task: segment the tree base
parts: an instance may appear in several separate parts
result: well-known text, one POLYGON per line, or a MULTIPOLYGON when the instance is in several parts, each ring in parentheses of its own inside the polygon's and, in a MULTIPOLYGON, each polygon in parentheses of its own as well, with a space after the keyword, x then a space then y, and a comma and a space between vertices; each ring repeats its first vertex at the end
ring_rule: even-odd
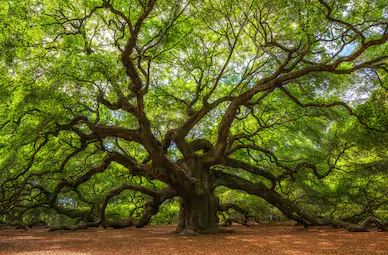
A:
POLYGON ((201 233, 199 233, 190 229, 185 229, 179 233, 179 235, 184 236, 197 236, 201 233))
POLYGON ((193 233, 202 234, 207 234, 218 233, 218 219, 217 215, 218 203, 218 199, 214 195, 210 193, 206 193, 199 196, 185 197, 187 198, 182 199, 181 204, 180 221, 177 227, 176 232, 184 235, 196 235, 193 233))

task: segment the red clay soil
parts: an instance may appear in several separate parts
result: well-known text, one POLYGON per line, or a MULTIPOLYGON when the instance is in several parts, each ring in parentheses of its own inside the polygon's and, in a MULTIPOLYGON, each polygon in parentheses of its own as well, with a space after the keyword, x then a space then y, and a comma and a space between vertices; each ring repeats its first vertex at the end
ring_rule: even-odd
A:
POLYGON ((152 226, 141 229, 123 229, 119 230, 107 229, 94 229, 76 232, 66 231, 48 232, 42 229, 38 229, 26 231, 22 230, 0 230, 0 255, 19 255, 24 254, 35 255, 75 255, 112 254, 116 255, 131 254, 141 255, 146 254, 167 255, 184 254, 193 255, 202 254, 206 255, 231 254, 246 255, 250 254, 299 255, 312 254, 316 255, 323 254, 327 255, 332 254, 345 255, 388 254, 388 232, 351 233, 341 229, 321 228, 302 229, 298 227, 265 225, 248 227, 238 226, 229 227, 234 232, 211 235, 206 235, 190 237, 180 236, 172 233, 174 226, 152 226))

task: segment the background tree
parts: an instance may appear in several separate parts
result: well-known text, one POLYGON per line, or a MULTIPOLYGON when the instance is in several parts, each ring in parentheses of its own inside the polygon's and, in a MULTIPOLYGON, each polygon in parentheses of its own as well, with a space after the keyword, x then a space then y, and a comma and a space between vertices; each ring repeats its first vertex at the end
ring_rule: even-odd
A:
POLYGON ((141 227, 149 223, 164 202, 179 198, 180 216, 178 231, 207 233, 217 231, 218 211, 233 210, 245 214, 252 210, 256 196, 277 208, 286 217, 306 226, 328 225, 363 231, 371 222, 384 229, 382 221, 387 218, 387 129, 388 123, 387 78, 387 43, 388 36, 387 7, 385 1, 332 1, 324 0, 288 1, 254 1, 138 0, 32 1, 1 1, 1 58, 0 189, 0 213, 7 224, 37 220, 52 224, 52 215, 65 215, 72 229, 103 225, 141 227), (118 212, 120 222, 106 212, 118 212), (229 190, 239 190, 253 196, 243 195, 229 190))

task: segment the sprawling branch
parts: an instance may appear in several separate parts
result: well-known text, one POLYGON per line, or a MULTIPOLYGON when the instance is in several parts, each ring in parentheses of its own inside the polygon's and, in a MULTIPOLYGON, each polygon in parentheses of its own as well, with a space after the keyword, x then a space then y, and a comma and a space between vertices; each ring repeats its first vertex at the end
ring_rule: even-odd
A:
MULTIPOLYGON (((355 60, 363 54, 368 49, 374 46, 384 44, 388 39, 388 33, 386 33, 379 38, 370 40, 364 43, 362 43, 360 47, 348 56, 338 58, 333 64, 316 64, 310 65, 299 70, 288 72, 284 72, 284 70, 271 76, 263 78, 257 81, 254 87, 248 90, 237 97, 230 103, 219 126, 216 149, 216 158, 220 157, 224 154, 227 147, 227 142, 229 135, 229 131, 238 111, 239 107, 251 99, 256 94, 263 91, 273 90, 273 89, 291 81, 316 72, 323 72, 338 73, 337 67, 342 63, 355 60)), ((359 64, 352 68, 364 65, 363 64, 359 64)))
POLYGON ((367 128, 371 130, 382 132, 386 132, 386 130, 379 129, 369 126, 367 123, 361 116, 354 112, 354 111, 349 105, 344 102, 340 101, 331 102, 327 103, 317 103, 319 102, 304 103, 302 102, 295 96, 284 87, 283 86, 279 86, 279 87, 284 93, 289 98, 299 106, 302 107, 308 107, 325 108, 329 108, 333 107, 340 106, 344 108, 348 111, 349 115, 355 116, 359 122, 360 123, 367 128))
POLYGON ((269 171, 265 169, 250 164, 239 160, 230 158, 226 158, 224 164, 226 166, 227 166, 238 169, 242 169, 254 174, 257 175, 264 177, 272 182, 274 186, 276 179, 277 179, 275 175, 274 175, 269 171))
MULTIPOLYGON (((93 221, 89 221, 85 223, 79 225, 73 226, 56 226, 49 229, 53 231, 56 230, 74 230, 85 229, 91 227, 97 227, 101 225, 105 227, 111 226, 116 228, 119 227, 127 227, 134 226, 138 228, 142 227, 148 224, 152 216, 157 213, 160 205, 167 199, 173 198, 177 194, 171 189, 167 189, 158 191, 149 189, 141 186, 130 184, 124 184, 108 192, 104 197, 102 201, 99 206, 98 213, 98 217, 93 221), (115 222, 111 223, 106 221, 105 211, 110 199, 121 194, 124 190, 130 190, 144 194, 149 196, 152 198, 144 205, 144 211, 141 218, 137 221, 133 221, 133 219, 129 219, 126 223, 121 223, 115 222)), ((78 218, 79 216, 77 213, 76 215, 78 218)))
POLYGON ((381 230, 386 230, 388 223, 383 223, 378 219, 374 217, 369 217, 364 221, 359 224, 348 223, 340 220, 324 219, 310 215, 302 210, 297 204, 283 197, 273 189, 268 189, 263 183, 254 183, 236 176, 219 171, 215 171, 214 173, 217 177, 217 185, 222 185, 234 189, 242 190, 250 194, 261 197, 276 207, 286 216, 290 219, 292 219, 306 227, 311 226, 315 226, 328 225, 345 228, 350 231, 367 231, 369 225, 374 224, 381 230))

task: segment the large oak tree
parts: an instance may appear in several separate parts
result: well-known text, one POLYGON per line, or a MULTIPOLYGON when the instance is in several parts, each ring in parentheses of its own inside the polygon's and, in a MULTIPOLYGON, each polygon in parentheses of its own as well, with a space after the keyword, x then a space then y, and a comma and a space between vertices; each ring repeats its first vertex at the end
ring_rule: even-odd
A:
MULTIPOLYGON (((128 190, 144 195, 142 215, 125 223, 139 227, 146 225, 166 200, 179 197, 181 210, 178 231, 208 233, 217 231, 218 219, 217 212, 231 208, 244 213, 240 205, 220 202, 214 191, 221 186, 260 197, 280 210, 286 217, 306 226, 327 225, 363 231, 370 222, 384 228, 373 212, 386 204, 388 105, 387 101, 388 11, 385 1, 278 0, 270 1, 232 0, 228 1, 166 0, 56 0, 1 1, 1 20, 0 145, 0 212, 7 223, 19 221, 30 211, 52 211, 80 220, 74 229, 108 224, 105 211, 111 200, 128 190), (308 209, 315 200, 311 198, 300 204, 295 194, 326 194, 322 190, 338 189, 345 178, 353 179, 356 189, 364 192, 367 202, 355 218, 329 217, 318 211, 308 209), (72 200, 88 210, 63 206, 72 200)), ((355 192, 347 204, 355 203, 360 192, 355 192)), ((337 198, 327 200, 328 205, 335 207, 337 198)))

